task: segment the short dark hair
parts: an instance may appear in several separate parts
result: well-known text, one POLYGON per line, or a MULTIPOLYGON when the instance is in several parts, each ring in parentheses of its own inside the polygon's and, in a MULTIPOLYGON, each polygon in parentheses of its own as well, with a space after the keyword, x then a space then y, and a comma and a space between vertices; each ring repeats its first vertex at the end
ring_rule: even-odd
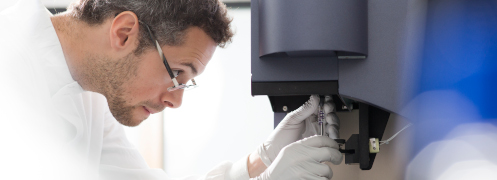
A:
MULTIPOLYGON (((169 45, 173 46, 182 44, 184 40, 185 30, 190 27, 199 27, 216 42, 218 46, 223 47, 230 42, 233 35, 230 25, 232 19, 228 16, 226 6, 218 0, 81 0, 71 4, 68 9, 72 16, 79 20, 83 21, 90 25, 98 25, 103 23, 106 18, 112 17, 124 11, 131 11, 135 13, 140 21, 148 25, 161 45, 169 45)), ((148 32, 142 24, 140 26, 140 38, 138 47, 134 53, 140 55, 145 49, 153 46, 153 42, 149 38, 148 32)))

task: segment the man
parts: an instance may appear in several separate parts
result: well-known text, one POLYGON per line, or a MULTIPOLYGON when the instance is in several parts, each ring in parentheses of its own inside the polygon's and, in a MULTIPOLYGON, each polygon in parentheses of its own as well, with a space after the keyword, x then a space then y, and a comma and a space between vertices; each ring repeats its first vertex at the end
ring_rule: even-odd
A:
MULTIPOLYGON (((0 153, 2 169, 7 170, 0 179, 169 179, 163 171, 149 168, 138 152, 126 139, 121 125, 137 126, 152 113, 160 112, 165 108, 178 108, 181 104, 184 89, 195 85, 193 78, 201 74, 210 60, 217 46, 222 47, 231 40, 232 33, 225 6, 217 0, 81 0, 71 5, 66 13, 51 16, 38 0, 20 0, 17 4, 0 13, 0 40, 0 81, 4 86, 0 92, 2 115, 1 139, 5 146, 0 153)), ((200 179, 329 179, 332 175, 331 168, 320 162, 327 161, 337 164, 341 162, 342 156, 335 141, 327 137, 315 136, 301 140, 305 127, 304 120, 315 113, 320 99, 313 95, 309 102, 287 116, 264 143, 254 152, 235 163, 223 163, 200 179)))

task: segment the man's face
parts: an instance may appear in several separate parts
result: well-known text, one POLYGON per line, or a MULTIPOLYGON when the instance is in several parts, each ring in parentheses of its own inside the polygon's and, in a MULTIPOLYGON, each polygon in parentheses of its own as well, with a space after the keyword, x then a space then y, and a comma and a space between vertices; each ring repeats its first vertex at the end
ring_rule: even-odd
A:
MULTIPOLYGON (((108 79, 109 84, 103 93, 106 97, 112 114, 121 124, 128 126, 137 126, 151 114, 163 111, 165 107, 174 108, 181 106, 183 93, 182 89, 170 92, 166 89, 174 85, 157 50, 151 49, 146 51, 137 57, 132 54, 120 59, 113 64, 114 68, 113 72, 107 72, 110 79, 108 79)), ((167 46, 161 47, 168 62, 172 70, 180 73, 177 77, 178 82, 185 84, 190 80, 203 72, 207 64, 211 58, 217 45, 204 31, 196 27, 187 29, 184 43, 179 46, 167 46)))

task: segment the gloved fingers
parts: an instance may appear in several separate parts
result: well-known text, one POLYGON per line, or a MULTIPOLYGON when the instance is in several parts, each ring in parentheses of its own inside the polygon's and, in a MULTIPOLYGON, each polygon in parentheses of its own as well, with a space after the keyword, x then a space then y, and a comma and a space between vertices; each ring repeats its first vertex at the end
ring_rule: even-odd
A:
POLYGON ((306 119, 305 122, 305 129, 303 134, 302 132, 302 138, 304 138, 316 135, 318 132, 319 128, 315 115, 312 115, 306 119))
POLYGON ((272 162, 274 159, 275 158, 270 158, 268 153, 269 153, 266 149, 267 146, 269 146, 269 144, 265 144, 268 142, 261 144, 257 149, 257 153, 262 162, 267 166, 265 167, 269 167, 272 163, 272 162))
POLYGON ((340 164, 343 158, 343 156, 339 151, 339 145, 332 139, 328 137, 324 136, 314 136, 298 141, 304 145, 311 147, 309 149, 309 156, 318 162, 328 161, 336 165, 340 164))
POLYGON ((327 126, 327 130, 328 136, 329 137, 332 139, 339 139, 339 133, 338 129, 334 126, 327 126))
POLYGON ((316 95, 312 95, 308 101, 297 109, 291 112, 283 119, 282 123, 289 124, 298 124, 300 123, 312 114, 318 109, 319 103, 319 97, 316 95))
POLYGON ((312 122, 317 122, 318 120, 317 115, 312 114, 307 118, 305 119, 309 121, 312 122))
POLYGON ((316 136, 318 135, 307 138, 306 138, 298 142, 300 143, 307 146, 320 148, 321 147, 326 147, 338 149, 339 147, 339 145, 334 140, 329 138, 330 137, 322 136, 316 136))
POLYGON ((324 102, 323 109, 324 113, 326 114, 330 113, 335 112, 335 106, 333 102, 326 102, 325 104, 324 102))
POLYGON ((330 114, 326 114, 325 119, 328 125, 333 125, 337 127, 338 129, 340 126, 340 122, 338 116, 334 113, 328 113, 330 114))
POLYGON ((338 148, 320 147, 322 148, 312 148, 308 149, 309 153, 308 156, 312 159, 317 162, 321 162, 328 161, 332 163, 337 165, 341 163, 343 155, 339 152, 338 148))
POLYGON ((327 95, 325 97, 325 102, 329 102, 333 100, 331 96, 327 95))
POLYGON ((305 166, 303 167, 306 167, 310 174, 313 174, 320 177, 326 177, 327 179, 331 179, 333 175, 333 173, 330 167, 324 163, 311 162, 307 162, 305 166))
MULTIPOLYGON (((327 114, 331 112, 335 112, 335 105, 332 100, 332 97, 330 96, 325 96, 325 102, 323 106, 324 112, 326 114, 327 114)), ((318 115, 319 113, 319 108, 317 108, 313 113, 314 115, 318 115)))
POLYGON ((319 114, 319 109, 320 111, 319 106, 318 104, 318 108, 317 108, 313 111, 313 115, 318 116, 319 114))
POLYGON ((329 162, 333 163, 335 165, 340 165, 343 160, 343 154, 337 149, 333 149, 329 148, 328 150, 330 151, 331 157, 330 155, 330 160, 329 162))

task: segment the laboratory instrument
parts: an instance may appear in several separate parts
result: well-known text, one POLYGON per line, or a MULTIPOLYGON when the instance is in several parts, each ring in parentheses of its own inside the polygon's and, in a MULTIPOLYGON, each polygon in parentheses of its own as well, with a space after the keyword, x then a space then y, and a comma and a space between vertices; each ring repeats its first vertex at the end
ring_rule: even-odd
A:
POLYGON ((382 137, 391 113, 408 117, 403 110, 406 106, 415 80, 418 64, 415 60, 418 56, 418 48, 422 42, 415 37, 423 33, 421 26, 424 13, 421 7, 407 0, 368 1, 364 0, 315 0, 311 1, 289 0, 275 0, 267 1, 251 0, 251 69, 252 96, 263 95, 268 96, 274 113, 275 127, 286 114, 296 109, 309 99, 309 94, 331 95, 338 112, 359 111, 359 133, 351 136, 347 139, 336 139, 337 142, 344 144, 345 164, 358 164, 361 170, 371 170, 377 153, 370 152, 371 138, 376 138, 374 142, 382 142, 382 137))

